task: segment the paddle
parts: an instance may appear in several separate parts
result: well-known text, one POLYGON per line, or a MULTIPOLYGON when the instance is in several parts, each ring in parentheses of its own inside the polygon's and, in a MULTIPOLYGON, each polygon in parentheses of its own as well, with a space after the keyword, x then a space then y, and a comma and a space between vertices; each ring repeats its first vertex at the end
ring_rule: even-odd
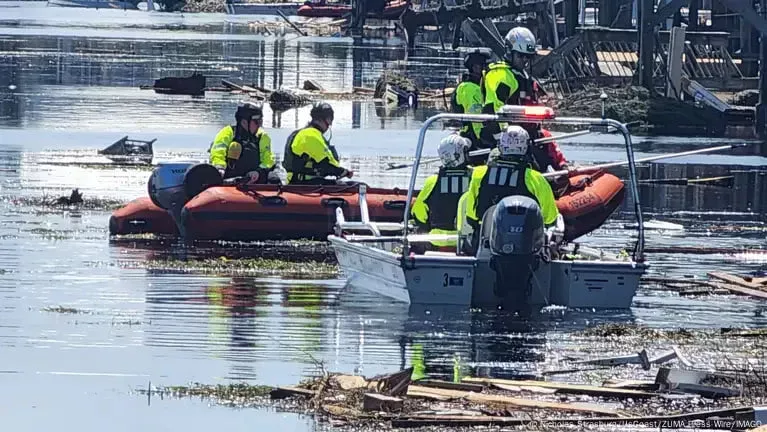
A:
MULTIPOLYGON (((636 164, 645 162, 649 162, 657 160, 673 158, 705 153, 720 150, 726 150, 744 147, 748 145, 747 143, 725 145, 682 152, 653 156, 635 160, 636 164)), ((614 162, 590 166, 585 166, 576 168, 570 171, 564 170, 543 173, 543 177, 556 177, 562 175, 570 175, 581 174, 630 164, 628 161, 622 161, 620 162, 614 162)))
POLYGON ((643 184, 673 185, 688 186, 701 185, 731 188, 734 184, 734 176, 718 176, 720 177, 700 178, 682 178, 660 179, 651 179, 639 180, 638 183, 643 184))

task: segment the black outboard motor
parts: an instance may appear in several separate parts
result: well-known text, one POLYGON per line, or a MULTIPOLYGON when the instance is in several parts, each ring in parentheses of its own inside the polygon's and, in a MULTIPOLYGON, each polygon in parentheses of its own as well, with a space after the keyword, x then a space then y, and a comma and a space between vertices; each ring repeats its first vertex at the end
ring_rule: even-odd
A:
POLYGON ((545 243, 545 235, 543 219, 540 207, 534 199, 523 196, 512 196, 504 198, 494 206, 488 236, 491 255, 490 266, 496 273, 495 295, 503 299, 505 304, 522 306, 527 303, 532 287, 533 272, 539 267, 545 243))

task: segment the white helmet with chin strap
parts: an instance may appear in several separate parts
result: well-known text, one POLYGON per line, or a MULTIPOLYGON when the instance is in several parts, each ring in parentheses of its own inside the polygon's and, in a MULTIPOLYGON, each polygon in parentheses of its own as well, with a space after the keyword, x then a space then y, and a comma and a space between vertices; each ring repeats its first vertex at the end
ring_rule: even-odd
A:
POLYGON ((514 157, 522 157, 527 153, 530 139, 528 132, 520 126, 516 125, 510 125, 502 134, 498 144, 498 148, 501 156, 514 157))
POLYGON ((531 31, 524 27, 515 27, 510 30, 505 37, 506 51, 510 53, 514 51, 528 55, 533 55, 537 54, 536 47, 536 41, 535 37, 531 31))
POLYGON ((469 139, 456 134, 452 134, 442 139, 438 147, 438 153, 444 167, 451 168, 458 167, 466 163, 468 159, 468 152, 471 146, 471 142, 469 139))

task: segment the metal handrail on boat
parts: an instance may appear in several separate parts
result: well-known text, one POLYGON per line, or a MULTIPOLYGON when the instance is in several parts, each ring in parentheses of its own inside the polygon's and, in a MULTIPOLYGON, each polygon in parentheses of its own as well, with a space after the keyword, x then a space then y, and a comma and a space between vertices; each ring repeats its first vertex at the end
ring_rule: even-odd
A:
MULTIPOLYGON (((527 106, 507 105, 502 107, 497 114, 473 114, 443 113, 437 114, 425 120, 419 132, 412 170, 404 212, 404 221, 408 221, 413 197, 418 170, 420 164, 426 132, 431 124, 439 120, 458 120, 464 122, 488 122, 495 121, 513 123, 541 123, 545 122, 557 124, 582 125, 587 124, 592 130, 597 131, 605 130, 611 126, 620 131, 625 140, 629 171, 631 195, 634 201, 634 207, 638 230, 638 238, 632 257, 635 262, 644 262, 644 228, 639 193, 638 189, 634 154, 630 133, 625 125, 614 119, 578 117, 555 117, 552 108, 537 106, 527 106)), ((405 222, 402 237, 402 256, 404 260, 409 254, 408 231, 409 225, 405 222)))

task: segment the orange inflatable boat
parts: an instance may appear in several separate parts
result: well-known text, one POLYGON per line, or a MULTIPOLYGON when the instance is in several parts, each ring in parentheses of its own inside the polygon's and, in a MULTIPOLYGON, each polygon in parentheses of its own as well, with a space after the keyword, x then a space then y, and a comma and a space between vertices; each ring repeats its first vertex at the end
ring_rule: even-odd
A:
MULTIPOLYGON (((242 188, 231 186, 213 186, 196 195, 183 206, 179 219, 188 239, 225 240, 241 240, 315 239, 323 240, 332 233, 335 220, 335 208, 341 205, 347 220, 360 220, 358 187, 341 185, 325 186, 293 185, 255 185, 242 188)), ((622 202, 625 194, 624 183, 609 173, 598 172, 593 174, 572 176, 565 194, 557 199, 557 205, 564 218, 566 227, 565 239, 573 240, 598 228, 622 202)), ((110 235, 149 233, 163 235, 178 235, 176 224, 168 212, 157 206, 149 197, 136 199, 114 212, 110 219, 110 235)), ((382 222, 401 222, 407 195, 407 190, 367 188, 367 200, 371 220, 382 222)))

